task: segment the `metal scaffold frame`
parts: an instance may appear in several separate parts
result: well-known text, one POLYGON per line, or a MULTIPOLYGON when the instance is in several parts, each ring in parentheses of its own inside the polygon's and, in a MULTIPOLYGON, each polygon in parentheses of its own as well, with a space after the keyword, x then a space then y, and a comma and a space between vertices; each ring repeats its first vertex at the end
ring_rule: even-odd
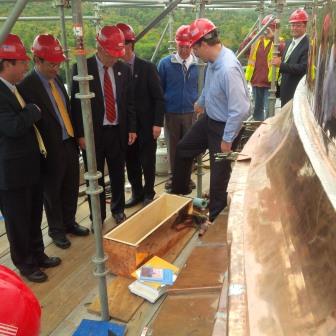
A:
MULTIPOLYGON (((0 0, 0 4, 14 4, 9 17, 0 17, 0 21, 4 21, 0 30, 0 44, 2 43, 17 21, 56 21, 60 21, 62 43, 67 57, 69 53, 66 32, 66 20, 73 20, 75 43, 75 53, 78 66, 78 75, 73 79, 79 82, 80 92, 76 94, 76 98, 80 99, 82 108, 88 164, 88 171, 84 176, 89 182, 87 193, 91 199, 93 222, 96 246, 96 255, 92 258, 95 265, 94 275, 99 278, 99 293, 103 320, 109 320, 105 264, 106 258, 104 254, 102 243, 102 231, 99 195, 103 190, 98 184, 98 180, 101 175, 97 170, 93 132, 90 100, 95 95, 89 91, 89 81, 93 77, 88 75, 84 42, 83 20, 91 20, 98 31, 102 18, 100 14, 102 9, 107 8, 134 8, 134 7, 163 9, 164 10, 137 35, 137 42, 143 37, 164 18, 168 16, 168 21, 159 40, 152 57, 152 61, 155 59, 163 39, 167 31, 169 32, 170 52, 174 49, 173 17, 172 12, 178 8, 195 9, 197 18, 204 17, 206 10, 230 10, 255 9, 258 13, 259 18, 251 29, 249 34, 258 26, 260 30, 246 48, 252 44, 263 32, 272 21, 276 20, 278 28, 284 6, 291 7, 317 7, 326 2, 321 0, 294 1, 276 0, 195 0, 108 0, 55 0, 54 5, 58 8, 59 16, 24 17, 20 16, 28 2, 33 3, 47 2, 44 0, 0 0), (94 16, 82 16, 82 2, 95 3, 94 16), (266 11, 273 12, 274 16, 269 20, 265 26, 261 26, 261 21, 266 11), (64 9, 71 6, 72 10, 72 16, 65 16, 64 9)), ((202 197, 202 159, 200 156, 197 161, 197 196, 202 197)), ((275 93, 275 70, 273 73, 270 101, 270 115, 274 115, 275 93)), ((199 61, 199 91, 203 88, 205 64, 199 61)), ((71 79, 69 61, 65 63, 66 82, 69 90, 71 79)), ((280 30, 276 28, 274 55, 278 55, 279 35, 280 30)), ((244 53, 244 49, 238 56, 244 53)))

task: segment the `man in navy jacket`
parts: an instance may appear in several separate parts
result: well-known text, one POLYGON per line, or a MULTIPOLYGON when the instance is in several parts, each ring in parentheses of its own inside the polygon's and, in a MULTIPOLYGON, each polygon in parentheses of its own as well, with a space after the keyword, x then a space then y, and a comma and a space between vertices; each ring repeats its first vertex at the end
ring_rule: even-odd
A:
POLYGON ((272 63, 280 68, 280 78, 279 82, 280 88, 280 92, 281 106, 283 106, 293 98, 297 86, 302 77, 306 74, 307 69, 309 45, 309 40, 306 34, 308 15, 303 9, 298 9, 292 13, 289 20, 291 29, 292 40, 286 41, 285 51, 282 58, 276 56, 273 60, 272 63))
MULTIPOLYGON (((177 47, 177 53, 165 57, 159 62, 158 69, 164 93, 166 106, 165 123, 165 136, 167 140, 171 174, 174 170, 175 154, 177 144, 187 132, 190 128, 192 124, 194 112, 194 104, 198 97, 198 79, 197 58, 191 52, 189 33, 189 25, 182 25, 176 32, 175 40, 177 47)), ((171 189, 171 180, 165 186, 166 189, 171 189)), ((195 187, 194 183, 191 181, 192 187, 195 187)))
POLYGON ((159 76, 155 65, 136 56, 134 52, 134 46, 136 39, 133 29, 130 25, 123 23, 118 23, 116 26, 123 32, 125 39, 125 55, 121 58, 130 66, 132 74, 132 84, 134 96, 134 104, 136 112, 136 120, 138 137, 132 145, 127 147, 126 159, 126 163, 128 179, 132 187, 132 197, 126 202, 125 207, 131 207, 143 201, 144 205, 148 204, 153 200, 155 193, 154 189, 155 177, 155 171, 157 140, 160 134, 164 116, 165 104, 159 76), (144 177, 144 186, 142 182, 142 172, 144 177))

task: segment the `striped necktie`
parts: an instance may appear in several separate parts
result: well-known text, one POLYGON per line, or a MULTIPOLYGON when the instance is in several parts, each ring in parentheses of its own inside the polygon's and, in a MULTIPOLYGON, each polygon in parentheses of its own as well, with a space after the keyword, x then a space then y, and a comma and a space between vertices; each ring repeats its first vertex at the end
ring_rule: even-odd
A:
MULTIPOLYGON (((295 47, 295 42, 293 39, 287 50, 285 55, 284 62, 285 63, 287 62, 295 47)), ((282 74, 280 74, 278 81, 278 85, 281 85, 282 78, 282 74)))
POLYGON ((184 75, 185 77, 186 75, 188 70, 186 64, 186 60, 183 60, 182 64, 182 68, 184 75))
POLYGON ((287 62, 289 58, 295 47, 295 42, 294 39, 287 50, 285 57, 284 62, 287 62))
POLYGON ((74 133, 70 118, 66 107, 60 93, 56 87, 54 80, 50 80, 49 82, 51 90, 51 92, 55 100, 58 109, 64 124, 65 128, 67 132, 70 137, 74 137, 74 133))
MULTIPOLYGON (((40 133, 38 129, 34 124, 33 126, 34 130, 38 144, 39 148, 41 154, 45 157, 47 156, 47 152, 45 147, 44 142, 40 133)), ((15 95, 22 108, 24 108, 26 105, 25 101, 19 93, 16 87, 14 87, 14 91, 13 92, 15 95)))
POLYGON ((112 85, 111 79, 108 73, 108 67, 104 66, 104 92, 105 102, 106 118, 109 122, 113 123, 117 120, 116 119, 115 100, 112 85))

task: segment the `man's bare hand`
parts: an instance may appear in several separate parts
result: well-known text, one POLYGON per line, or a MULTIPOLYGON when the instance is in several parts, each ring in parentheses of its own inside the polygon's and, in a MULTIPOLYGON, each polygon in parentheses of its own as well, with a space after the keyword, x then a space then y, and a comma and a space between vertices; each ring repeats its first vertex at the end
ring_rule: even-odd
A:
POLYGON ((281 61, 281 57, 277 56, 278 57, 273 57, 272 61, 271 59, 271 64, 276 66, 279 67, 280 67, 281 61))
POLYGON ((156 139, 160 136, 161 132, 161 127, 157 126, 153 126, 153 138, 156 139))
POLYGON ((222 140, 221 145, 221 152, 223 153, 227 153, 231 152, 232 143, 226 142, 222 140))
POLYGON ((129 133, 128 141, 128 145, 132 145, 135 141, 137 137, 137 134, 133 132, 131 133, 129 133))
POLYGON ((83 137, 81 137, 77 139, 78 144, 81 150, 86 150, 85 138, 83 137))
POLYGON ((200 114, 204 113, 204 107, 200 106, 199 104, 195 103, 194 106, 194 110, 196 114, 200 114))

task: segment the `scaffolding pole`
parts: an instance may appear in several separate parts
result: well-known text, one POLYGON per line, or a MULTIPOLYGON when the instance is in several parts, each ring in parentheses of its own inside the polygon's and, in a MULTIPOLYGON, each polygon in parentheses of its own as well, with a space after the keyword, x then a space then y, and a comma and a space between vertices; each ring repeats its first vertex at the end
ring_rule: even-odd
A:
POLYGON ((97 35, 100 29, 101 28, 100 23, 102 19, 101 14, 100 16, 101 5, 99 3, 95 3, 94 8, 94 22, 93 20, 96 30, 97 35))
MULTIPOLYGON (((40 16, 42 17, 36 16, 31 16, 27 17, 18 17, 16 21, 56 21, 60 20, 60 17, 58 16, 40 16)), ((93 16, 87 16, 83 17, 83 20, 93 20, 96 18, 93 16)), ((65 16, 64 19, 67 20, 72 20, 72 16, 65 16)), ((7 17, 0 17, 0 21, 6 21, 7 19, 7 17)))
POLYGON ((55 3, 56 7, 58 7, 60 19, 61 33, 61 35, 62 43, 66 58, 65 63, 65 73, 66 79, 67 89, 68 95, 70 92, 71 81, 70 76, 71 76, 70 71, 69 48, 68 50, 67 37, 66 30, 65 17, 64 13, 65 1, 63 0, 57 0, 55 3))
MULTIPOLYGON (((204 175, 203 170, 202 154, 197 156, 197 169, 196 173, 197 177, 197 196, 198 198, 202 198, 203 187, 202 184, 202 176, 204 175)), ((203 88, 204 85, 205 69, 206 64, 199 58, 198 59, 198 90, 199 96, 201 95, 203 88)), ((205 9, 206 1, 202 0, 201 0, 199 4, 199 9, 196 14, 196 18, 203 18, 205 15, 205 9)))
POLYGON ((170 13, 176 8, 178 4, 182 2, 182 0, 175 0, 170 3, 169 4, 166 9, 153 20, 144 30, 137 35, 136 40, 137 42, 143 37, 147 34, 148 30, 149 31, 155 26, 165 17, 170 13))
POLYGON ((109 320, 108 298, 107 293, 105 262, 107 258, 104 254, 103 248, 102 231, 102 225, 99 193, 103 192, 103 188, 98 183, 98 179, 102 177, 102 173, 97 171, 96 157, 93 131, 92 114, 90 101, 95 95, 89 91, 89 81, 94 78, 88 74, 87 63, 85 55, 83 28, 83 23, 81 5, 81 0, 72 0, 73 29, 75 37, 75 52, 78 69, 78 75, 73 78, 79 82, 80 93, 76 93, 76 99, 80 99, 83 118, 84 134, 85 138, 87 161, 88 171, 84 174, 84 178, 89 181, 89 186, 86 191, 89 196, 91 201, 92 217, 94 232, 96 250, 96 254, 92 259, 95 266, 95 270, 93 274, 98 278, 99 284, 99 295, 102 320, 109 320))
MULTIPOLYGON (((280 21, 279 17, 280 18, 285 4, 285 0, 275 0, 275 7, 276 25, 274 33, 274 39, 273 44, 274 42, 273 51, 273 57, 279 57, 279 53, 280 21)), ((277 83, 276 70, 277 70, 275 65, 272 65, 272 70, 271 87, 269 91, 270 92, 269 97, 269 115, 266 117, 273 117, 275 113, 276 94, 277 88, 277 83)))
POLYGON ((264 0, 260 0, 260 3, 257 9, 258 13, 259 25, 259 29, 261 29, 262 25, 262 21, 264 17, 265 11, 265 9, 264 0))
POLYGON ((171 12, 169 15, 168 21, 169 29, 169 41, 168 50, 171 55, 176 49, 175 47, 174 32, 174 18, 171 12))
POLYGON ((239 59, 250 47, 264 32, 267 28, 275 19, 276 18, 272 16, 262 28, 256 34, 242 50, 238 53, 236 53, 237 58, 239 59))
POLYGON ((155 62, 154 61, 160 48, 164 37, 166 33, 169 26, 169 20, 165 27, 161 35, 157 45, 156 46, 156 47, 151 58, 151 62, 155 62))
POLYGON ((7 37, 15 23, 25 7, 28 1, 29 0, 17 0, 15 4, 10 16, 7 17, 5 22, 4 23, 1 28, 0 35, 0 44, 2 44, 7 37))

